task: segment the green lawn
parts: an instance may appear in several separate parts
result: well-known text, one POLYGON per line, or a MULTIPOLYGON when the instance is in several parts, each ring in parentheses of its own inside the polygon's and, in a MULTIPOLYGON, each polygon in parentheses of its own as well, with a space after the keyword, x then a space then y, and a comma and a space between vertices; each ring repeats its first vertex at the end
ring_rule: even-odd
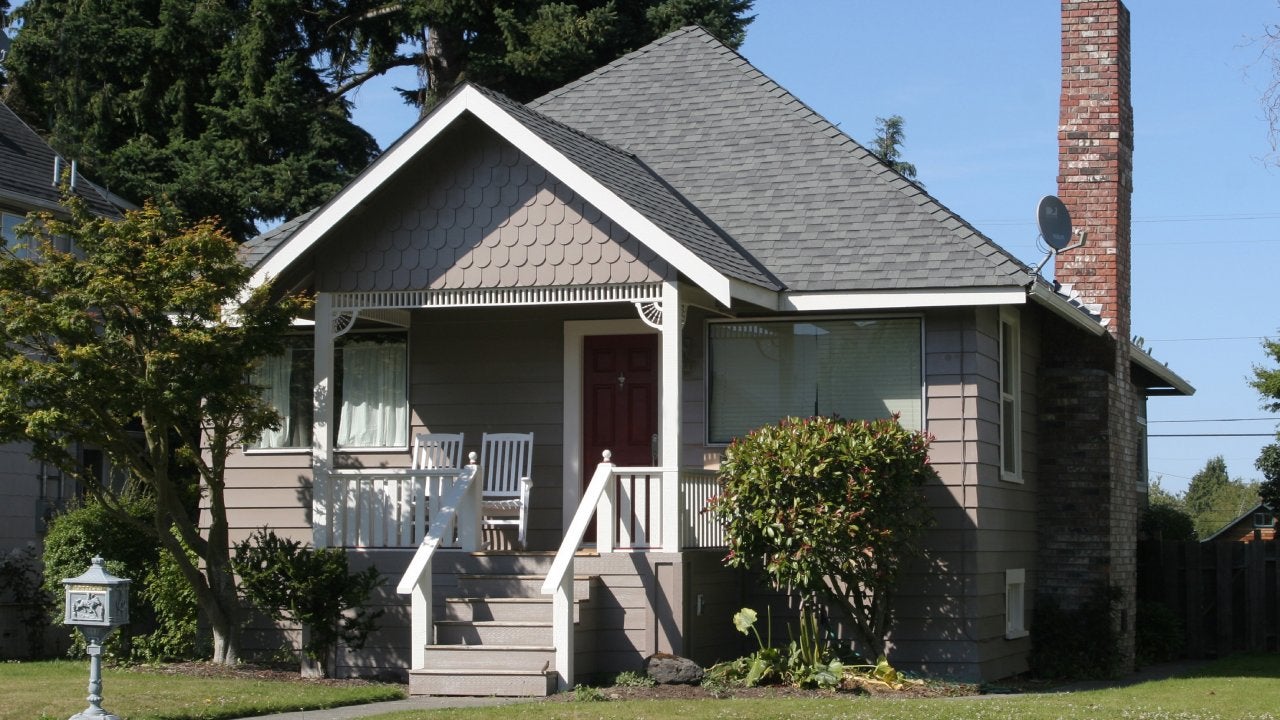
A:
MULTIPOLYGON (((802 720, 810 718, 837 718, 851 720, 1049 720, 1087 718, 1134 720, 1280 719, 1280 654, 1238 656, 1214 663, 1192 677, 1149 682, 1129 687, 1082 692, 914 700, 837 696, 826 699, 774 699, 651 701, 579 703, 542 702, 518 705, 519 720, 571 719, 576 720, 656 720, 679 717, 683 720, 802 720)), ((517 710, 510 706, 424 712, 408 712, 378 716, 375 720, 509 720, 517 710)))
MULTIPOLYGON (((127 720, 215 720, 305 709, 315 709, 402 698, 405 690, 401 685, 374 685, 336 686, 305 682, 291 682, 221 677, 199 677, 108 669, 103 672, 103 708, 127 720)), ((0 662, 0 720, 63 720, 87 708, 88 660, 81 662, 0 662)))

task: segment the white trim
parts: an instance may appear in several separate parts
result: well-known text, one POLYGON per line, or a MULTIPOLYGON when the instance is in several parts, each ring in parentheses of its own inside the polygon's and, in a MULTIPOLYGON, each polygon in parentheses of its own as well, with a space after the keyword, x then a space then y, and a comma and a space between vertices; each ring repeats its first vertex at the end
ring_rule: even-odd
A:
POLYGON ((1131 361, 1153 375, 1167 383, 1177 393, 1189 397, 1195 393, 1195 389, 1191 384, 1165 365, 1161 363, 1149 354, 1145 350, 1134 345, 1131 349, 1131 361))
POLYGON ((1030 298, 1054 313, 1096 336, 1101 336, 1107 332, 1107 328, 1099 321, 1089 315, 1052 290, 1038 283, 1032 283, 1027 291, 1030 298))
POLYGON ((588 471, 581 467, 583 418, 582 384, 583 380, 583 350, 585 337, 600 335, 657 334, 655 330, 637 318, 608 320, 564 321, 563 326, 563 341, 562 468, 562 528, 567 529, 581 498, 583 472, 594 472, 594 466, 588 471))
POLYGON ((1013 308, 1001 307, 997 322, 997 362, 1000 421, 999 428, 1000 476, 1003 481, 1023 484, 1023 467, 1022 414, 1024 405, 1022 387, 1022 347, 1020 319, 1013 308), (1012 426, 1011 436, 1013 443, 1013 468, 1006 467, 1006 423, 1012 426), (1011 417, 1006 416, 1006 399, 1012 403, 1011 417), (1006 373, 1012 379, 1012 388, 1005 388, 1006 373), (1013 367, 1006 372, 1006 353, 1013 367), (1009 329, 1009 338, 1005 333, 1006 325, 1009 329), (1013 348, 1007 348, 1006 343, 1011 344, 1013 348))
POLYGON ((519 149, 581 197, 726 306, 731 302, 730 280, 670 236, 642 214, 472 86, 467 85, 457 91, 310 219, 268 257, 254 274, 250 284, 254 287, 283 272, 308 249, 352 212, 464 113, 468 112, 519 149))
POLYGON ((1026 588, 1025 569, 1005 569, 1005 613, 1006 625, 1004 638, 1010 640, 1025 637, 1029 634, 1026 613, 1026 588))
POLYGON ((656 302, 662 298, 662 283, 630 283, 624 284, 498 288, 486 288, 350 292, 332 293, 335 310, 407 309, 582 304, 620 302, 656 302))
POLYGON ((967 306, 984 305, 1018 305, 1026 302, 1026 290, 1020 286, 1011 288, 947 289, 930 291, 844 292, 816 293, 785 293, 780 300, 780 310, 803 311, 824 311, 967 306))

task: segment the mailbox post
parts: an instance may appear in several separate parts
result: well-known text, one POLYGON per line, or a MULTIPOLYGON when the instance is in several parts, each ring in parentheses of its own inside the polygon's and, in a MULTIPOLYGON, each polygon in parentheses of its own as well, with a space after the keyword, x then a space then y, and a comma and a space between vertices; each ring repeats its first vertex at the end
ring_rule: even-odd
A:
POLYGON ((120 720, 101 707, 102 697, 101 665, 102 643, 115 627, 129 623, 128 591, 130 580, 113 576, 104 569, 102 557, 94 557, 88 570, 80 576, 63 580, 65 591, 65 603, 64 624, 78 627, 86 639, 90 665, 88 708, 73 716, 69 720, 120 720))

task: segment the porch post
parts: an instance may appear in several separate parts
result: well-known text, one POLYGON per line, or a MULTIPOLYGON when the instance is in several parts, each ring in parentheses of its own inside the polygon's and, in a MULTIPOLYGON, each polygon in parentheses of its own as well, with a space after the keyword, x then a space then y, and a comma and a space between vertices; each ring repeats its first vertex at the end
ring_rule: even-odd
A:
POLYGON ((679 469, 682 368, 681 349, 682 317, 678 287, 675 281, 667 281, 663 283, 662 298, 661 359, 660 437, 662 474, 660 543, 664 552, 678 552, 680 548, 680 526, 679 469))
POLYGON ((334 344, 332 298, 331 294, 317 291, 314 308, 314 382, 313 395, 312 468, 313 480, 312 509, 313 544, 317 549, 330 546, 328 529, 332 521, 328 515, 330 489, 329 472, 332 466, 332 438, 329 431, 332 426, 333 405, 332 401, 334 344))

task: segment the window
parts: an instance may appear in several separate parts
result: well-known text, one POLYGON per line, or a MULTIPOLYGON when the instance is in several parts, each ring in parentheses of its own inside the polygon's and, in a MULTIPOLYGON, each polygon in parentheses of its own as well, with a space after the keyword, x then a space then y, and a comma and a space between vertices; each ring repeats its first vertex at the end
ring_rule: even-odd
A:
POLYGON ((293 338, 282 354, 266 358, 260 363, 252 380, 262 388, 266 399, 281 417, 281 425, 277 430, 265 430, 255 448, 309 448, 311 444, 313 419, 313 375, 314 352, 308 338, 293 338))
POLYGON ((1005 573, 1006 628, 1005 635, 1006 639, 1014 639, 1027 636, 1025 601, 1025 569, 1007 569, 1005 573))
POLYGON ((6 212, 0 212, 0 237, 3 237, 5 246, 9 250, 21 256, 26 249, 25 242, 21 245, 19 244, 16 227, 26 219, 23 216, 6 212))
POLYGON ((999 345, 1000 363, 1000 434, 1002 479, 1013 481, 1021 481, 1021 440, 1020 361, 1020 347, 1018 326, 1016 316, 1010 312, 1001 312, 999 345))
POLYGON ((898 414, 904 427, 915 430, 923 427, 922 404, 921 321, 917 318, 883 318, 879 319, 812 319, 801 322, 789 321, 720 322, 709 325, 708 442, 727 443, 753 429, 788 416, 837 416, 849 419, 876 419, 898 414))
MULTIPOLYGON (((354 333, 341 337, 335 348, 335 443, 338 448, 400 448, 408 445, 407 347, 403 333, 354 333)), ((265 432, 255 448, 267 449, 308 448, 312 445, 314 367, 312 346, 309 338, 298 338, 283 354, 262 360, 254 376, 271 405, 282 417, 281 428, 265 432)))
POLYGON ((1267 528, 1272 527, 1276 524, 1275 517, 1272 513, 1266 511, 1254 513, 1254 528, 1267 528))

